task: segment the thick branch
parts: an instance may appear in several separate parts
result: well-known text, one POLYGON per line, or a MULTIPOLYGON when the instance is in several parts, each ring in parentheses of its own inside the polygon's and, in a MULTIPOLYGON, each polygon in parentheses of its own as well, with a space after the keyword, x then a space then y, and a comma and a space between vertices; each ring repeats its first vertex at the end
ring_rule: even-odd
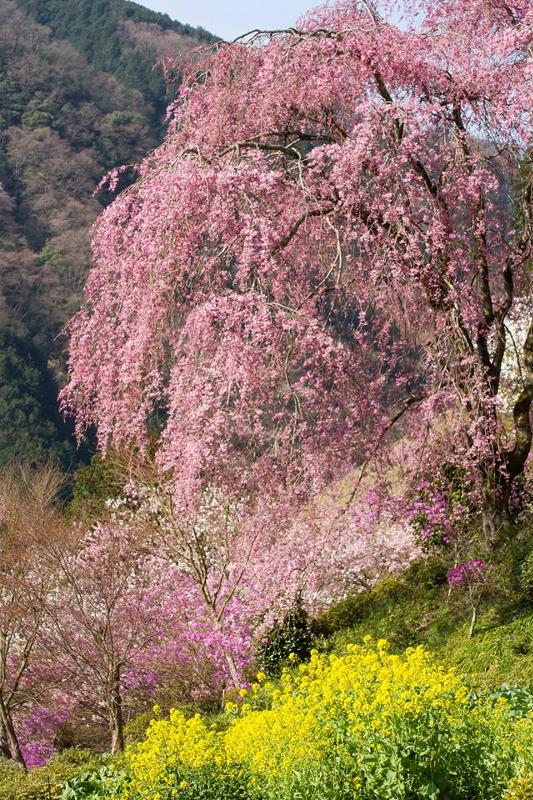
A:
POLYGON ((334 210, 332 206, 324 209, 320 208, 307 211, 303 213, 293 225, 285 236, 276 243, 272 250, 272 254, 273 254, 285 248, 290 242, 296 234, 301 226, 307 219, 309 217, 324 216, 330 213, 334 210))
POLYGON ((515 432, 515 444, 513 450, 509 452, 507 464, 510 476, 513 478, 521 474, 531 450, 532 440, 531 409, 533 401, 533 320, 530 325, 524 349, 524 372, 525 384, 514 406, 513 413, 515 432))

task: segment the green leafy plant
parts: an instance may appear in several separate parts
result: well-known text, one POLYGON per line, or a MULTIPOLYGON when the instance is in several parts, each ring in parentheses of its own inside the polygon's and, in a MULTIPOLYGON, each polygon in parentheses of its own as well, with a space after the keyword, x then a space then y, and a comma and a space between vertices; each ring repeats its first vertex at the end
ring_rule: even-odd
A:
POLYGON ((533 687, 507 684, 502 685, 488 692, 487 696, 493 700, 497 700, 503 698, 508 702, 509 708, 509 713, 515 718, 524 718, 529 714, 533 714, 533 687))
POLYGON ((290 656, 300 661, 306 660, 309 656, 312 645, 312 639, 311 626, 308 614, 303 604, 302 597, 298 594, 292 606, 279 623, 277 619, 263 638, 257 656, 259 662, 268 674, 274 675, 279 674, 282 666, 290 656))
POLYGON ((19 766, 5 759, 0 759, 0 800, 61 800, 64 784, 89 770, 96 770, 101 762, 101 757, 94 754, 87 750, 77 749, 70 749, 54 756, 46 766, 33 769, 27 773, 19 766))
POLYGON ((502 800, 533 800, 533 772, 530 771, 512 779, 509 783, 502 800))
POLYGON ((105 797, 107 798, 118 797, 121 789, 124 785, 125 779, 125 773, 110 766, 103 766, 99 770, 87 772, 76 776, 69 780, 64 786, 60 796, 60 800, 98 800, 105 797))

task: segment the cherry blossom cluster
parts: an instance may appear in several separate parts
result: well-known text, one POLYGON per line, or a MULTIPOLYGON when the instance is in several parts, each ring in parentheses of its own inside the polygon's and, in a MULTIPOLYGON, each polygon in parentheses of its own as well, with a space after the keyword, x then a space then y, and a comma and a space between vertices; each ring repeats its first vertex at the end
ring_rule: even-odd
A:
POLYGON ((194 506, 209 486, 248 506, 262 531, 283 511, 302 505, 370 459, 381 463, 382 483, 400 468, 405 489, 431 477, 436 460, 460 467, 493 534, 508 514, 511 485, 522 472, 531 447, 533 328, 522 319, 529 287, 526 262, 532 246, 528 224, 516 225, 521 212, 510 195, 528 144, 532 98, 529 2, 418 2, 400 28, 387 20, 392 7, 341 1, 313 11, 292 32, 255 35, 234 45, 224 45, 186 67, 179 100, 170 110, 167 140, 138 166, 139 179, 104 211, 93 230, 94 266, 86 283, 87 302, 70 326, 70 381, 62 396, 65 409, 76 415, 78 433, 95 424, 101 447, 149 446, 154 415, 161 421, 156 457, 161 470, 172 472, 176 504, 194 506), (500 402, 502 366, 516 345, 505 320, 520 317, 520 370, 503 407, 500 402), (406 441, 402 461, 391 465, 392 442, 406 441))

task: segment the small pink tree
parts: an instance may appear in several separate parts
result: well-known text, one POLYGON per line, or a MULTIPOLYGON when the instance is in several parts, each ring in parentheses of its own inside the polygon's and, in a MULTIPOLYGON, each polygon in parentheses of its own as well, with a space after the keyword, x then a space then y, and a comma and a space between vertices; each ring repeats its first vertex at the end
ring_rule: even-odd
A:
POLYGON ((45 604, 51 588, 46 575, 39 571, 32 557, 28 559, 22 548, 18 547, 7 553, 7 547, 12 548, 14 543, 3 541, 2 546, 2 566, 0 570, 0 737, 3 754, 26 766, 22 746, 17 733, 15 720, 17 712, 28 703, 36 687, 28 684, 34 652, 37 646, 43 620, 45 604))
POLYGON ((110 523, 96 526, 88 531, 75 531, 69 548, 49 546, 49 558, 58 571, 59 579, 53 601, 47 605, 46 645, 49 656, 49 668, 61 676, 61 689, 77 706, 88 710, 109 728, 113 753, 124 748, 124 718, 123 705, 125 686, 136 682, 130 673, 139 665, 141 678, 148 666, 140 660, 158 640, 165 640, 172 611, 169 607, 172 585, 170 572, 161 562, 147 556, 143 549, 139 530, 110 523))
POLYGON ((24 746, 17 730, 17 723, 32 703, 46 700, 54 679, 42 680, 36 667, 41 655, 47 607, 55 587, 56 574, 44 556, 50 537, 54 537, 57 547, 62 547, 64 527, 58 511, 54 505, 60 485, 59 476, 50 468, 43 468, 37 472, 5 471, 0 480, 0 745, 3 755, 13 759, 25 767, 24 746))
MULTIPOLYGON (((243 498, 239 501, 224 495, 218 488, 206 489, 197 502, 186 507, 177 502, 173 481, 162 478, 153 467, 131 459, 124 499, 111 502, 118 519, 142 522, 146 532, 146 542, 153 552, 167 559, 175 567, 179 601, 188 621, 179 638, 182 643, 209 642, 210 660, 217 664, 221 655, 227 666, 227 678, 238 687, 242 681, 242 667, 250 660, 253 641, 277 614, 289 608, 298 594, 303 598, 308 609, 316 613, 356 587, 368 587, 380 577, 403 568, 421 554, 413 535, 405 524, 399 525, 376 508, 368 510, 374 499, 368 492, 358 499, 357 513, 345 513, 342 487, 331 487, 312 502, 302 507, 273 509, 269 502, 255 508, 243 498)), ((216 671, 223 679, 224 669, 216 671)))
MULTIPOLYGON (((214 665, 221 655, 225 661, 227 677, 237 688, 242 682, 242 667, 250 660, 252 628, 256 617, 272 602, 272 597, 260 579, 258 570, 266 551, 272 548, 274 537, 273 526, 265 524, 261 537, 250 519, 249 511, 244 502, 225 496, 216 488, 207 487, 194 504, 177 503, 172 482, 163 479, 152 469, 145 465, 127 487, 129 509, 123 512, 125 519, 142 520, 152 551, 167 559, 175 570, 180 605, 185 613, 187 621, 181 639, 190 645, 210 642, 210 659, 214 665)), ((278 560, 274 557, 270 562, 271 571, 277 575, 278 560)), ((218 665, 217 674, 223 676, 224 670, 218 665)))

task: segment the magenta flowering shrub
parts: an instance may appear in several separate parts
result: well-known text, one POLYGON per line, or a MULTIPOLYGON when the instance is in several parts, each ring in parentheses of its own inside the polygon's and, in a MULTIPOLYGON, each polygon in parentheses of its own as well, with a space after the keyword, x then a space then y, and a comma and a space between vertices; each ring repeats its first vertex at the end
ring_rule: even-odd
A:
POLYGON ((447 495, 437 491, 427 481, 418 485, 415 489, 420 493, 419 498, 410 505, 410 512, 412 513, 411 522, 421 543, 425 545, 449 545, 454 535, 454 522, 450 517, 448 499, 447 495))
POLYGON ((472 505, 471 487, 464 478, 457 475, 457 470, 451 465, 435 465, 435 477, 431 480, 423 480, 413 488, 413 500, 407 505, 406 512, 416 537, 424 549, 447 549, 461 541, 462 535, 468 526, 475 526, 478 512, 472 505))
POLYGON ((490 566, 481 560, 469 560, 467 562, 453 566, 447 572, 447 581, 450 587, 470 587, 484 584, 486 581, 486 571, 490 566))
POLYGON ((448 570, 447 575, 447 579, 450 589, 455 588, 459 588, 464 590, 468 596, 472 611, 469 633, 469 637, 473 636, 476 624, 478 611, 487 581, 488 572, 490 565, 481 560, 472 559, 462 563, 457 564, 448 570))
POLYGON ((19 722, 18 730, 22 744, 22 750, 25 762, 28 769, 45 764, 56 751, 54 740, 61 724, 65 722, 69 715, 69 702, 64 702, 64 698, 57 697, 53 707, 49 706, 36 705, 31 706, 19 722))

